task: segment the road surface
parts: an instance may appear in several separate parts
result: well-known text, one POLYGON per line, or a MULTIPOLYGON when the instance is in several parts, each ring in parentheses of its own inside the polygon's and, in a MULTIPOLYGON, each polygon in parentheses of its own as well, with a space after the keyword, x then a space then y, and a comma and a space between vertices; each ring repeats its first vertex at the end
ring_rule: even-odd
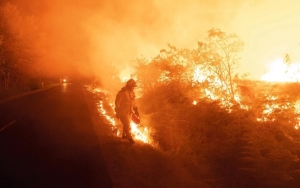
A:
POLYGON ((87 188, 94 187, 101 188, 112 187, 112 182, 107 169, 92 122, 84 96, 81 84, 62 84, 49 89, 28 95, 9 101, 0 104, 0 187, 41 188, 74 188, 78 187, 87 188))

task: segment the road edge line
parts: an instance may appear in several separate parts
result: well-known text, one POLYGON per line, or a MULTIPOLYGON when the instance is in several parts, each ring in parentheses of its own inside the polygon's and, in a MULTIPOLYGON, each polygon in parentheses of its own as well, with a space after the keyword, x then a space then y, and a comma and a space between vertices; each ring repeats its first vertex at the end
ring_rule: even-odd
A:
POLYGON ((13 121, 2 128, 0 129, 0 133, 2 131, 14 123, 16 120, 13 121))

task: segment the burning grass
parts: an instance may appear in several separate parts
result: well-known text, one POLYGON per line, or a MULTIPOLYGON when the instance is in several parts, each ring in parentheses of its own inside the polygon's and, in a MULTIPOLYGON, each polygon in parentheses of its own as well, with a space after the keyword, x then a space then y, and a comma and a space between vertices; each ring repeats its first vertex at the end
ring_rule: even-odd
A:
MULTIPOLYGON (((138 104, 142 117, 143 126, 148 130, 141 133, 146 135, 148 146, 163 156, 166 161, 161 164, 163 171, 169 169, 169 164, 173 164, 174 171, 171 176, 178 178, 176 183, 169 182, 169 176, 167 176, 162 187, 182 187, 184 181, 187 187, 298 187, 300 176, 300 135, 299 131, 300 123, 300 83, 274 83, 270 81, 286 81, 285 77, 292 81, 298 81, 298 77, 293 77, 299 72, 298 68, 292 66, 286 61, 287 66, 278 69, 288 77, 278 76, 277 72, 268 74, 268 82, 244 80, 240 78, 236 72, 239 62, 239 56, 244 43, 234 34, 227 34, 217 29, 208 30, 208 36, 205 42, 199 42, 195 49, 180 49, 168 44, 169 49, 164 49, 155 57, 149 60, 142 58, 136 60, 136 72, 132 75, 137 81, 139 86, 137 92, 139 97, 138 104)), ((156 170, 148 166, 150 174, 156 170)), ((148 158, 153 162, 158 158, 148 158)))
MULTIPOLYGON (((116 129, 120 129, 120 124, 116 122, 113 127, 111 123, 102 113, 103 111, 99 109, 101 103, 96 104, 96 102, 101 100, 105 101, 107 95, 101 95, 88 92, 86 94, 89 107, 90 108, 96 131, 102 148, 103 154, 106 159, 108 166, 115 188, 140 187, 206 187, 204 183, 200 180, 192 178, 183 165, 176 158, 171 156, 167 153, 163 152, 153 143, 146 143, 139 139, 134 145, 129 144, 127 140, 121 139, 116 133, 116 129)), ((103 109, 107 109, 104 114, 114 115, 110 110, 110 105, 106 105, 103 101, 103 109)), ((145 119, 142 121, 148 125, 145 119)))
MULTIPOLYGON (((299 184, 300 174, 300 134, 294 125, 298 125, 298 92, 300 88, 298 83, 275 84, 248 81, 238 84, 240 100, 231 102, 234 105, 224 106, 223 100, 213 100, 209 98, 198 98, 196 104, 189 97, 191 93, 180 90, 173 90, 168 86, 162 86, 138 100, 142 116, 142 124, 148 129, 147 136, 151 142, 141 141, 131 147, 115 135, 115 129, 110 130, 114 136, 108 138, 103 147, 110 151, 115 151, 108 161, 110 161, 119 187, 139 187, 138 185, 145 187, 253 187, 266 187, 283 185, 285 187, 292 187, 299 184), (122 164, 119 160, 127 162, 122 164), (152 184, 154 180, 158 184, 152 184), (124 176, 126 180, 124 185, 124 176)), ((114 116, 112 112, 106 113, 114 116)), ((108 110, 110 105, 105 105, 108 110)))
MULTIPOLYGON (((284 84, 268 84, 264 82, 248 82, 241 86, 244 92, 239 103, 236 101, 228 110, 228 106, 224 106, 221 100, 216 101, 209 98, 198 100, 196 105, 188 101, 184 103, 180 102, 164 105, 164 107, 151 114, 151 124, 156 131, 155 135, 162 150, 177 158, 194 178, 200 178, 209 187, 265 187, 282 185, 285 187, 294 187, 299 183, 300 159, 300 134, 295 125, 299 125, 298 110, 297 105, 299 97, 296 91, 300 88, 299 84, 294 83, 284 84), (242 104, 249 107, 244 109, 242 104)), ((157 96, 156 93, 151 96, 157 96)))

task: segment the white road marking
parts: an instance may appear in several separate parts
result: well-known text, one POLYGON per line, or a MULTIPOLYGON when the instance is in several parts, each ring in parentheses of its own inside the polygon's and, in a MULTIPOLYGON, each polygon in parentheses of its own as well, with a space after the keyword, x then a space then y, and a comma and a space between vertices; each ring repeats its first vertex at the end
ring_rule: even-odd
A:
POLYGON ((2 128, 1 127, 0 132, 7 128, 9 126, 13 124, 16 120, 13 121, 2 128))

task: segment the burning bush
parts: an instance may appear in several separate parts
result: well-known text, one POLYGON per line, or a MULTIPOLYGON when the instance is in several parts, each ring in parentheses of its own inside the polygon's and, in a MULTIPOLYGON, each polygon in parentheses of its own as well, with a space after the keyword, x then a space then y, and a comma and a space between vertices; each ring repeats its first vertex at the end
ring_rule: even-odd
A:
MULTIPOLYGON (((181 165, 185 166, 190 173, 196 178, 202 178, 209 186, 218 185, 226 185, 229 187, 262 187, 274 184, 293 185, 297 183, 297 180, 292 178, 298 177, 297 172, 300 168, 299 163, 299 134, 295 129, 280 118, 273 121, 257 121, 256 115, 262 110, 258 107, 247 110, 239 108, 235 108, 229 113, 227 109, 222 108, 222 104, 215 101, 203 100, 194 105, 187 103, 170 103, 150 115, 151 119, 149 125, 156 130, 154 139, 158 141, 162 150, 179 160, 181 165)), ((273 117, 281 117, 280 113, 273 117)))
POLYGON ((298 92, 294 92, 298 85, 279 84, 242 80, 233 74, 238 62, 237 53, 241 51, 242 43, 236 35, 229 35, 219 30, 209 30, 208 43, 198 43, 198 48, 194 50, 180 49, 169 45, 169 50, 162 50, 158 56, 150 61, 143 59, 138 60, 137 72, 136 76, 141 87, 140 109, 150 117, 149 125, 155 130, 154 137, 162 150, 179 160, 181 165, 185 167, 195 179, 200 178, 206 182, 210 187, 216 186, 229 187, 266 187, 270 185, 280 185, 289 186, 296 185, 300 169, 299 162, 299 133, 294 129, 299 127, 298 92))
POLYGON ((143 125, 149 128, 151 135, 161 150, 177 161, 180 166, 186 170, 194 180, 200 179, 210 187, 259 187, 282 186, 294 187, 299 183, 300 175, 300 156, 299 133, 296 129, 300 126, 299 108, 299 84, 295 83, 289 84, 278 84, 240 79, 235 72, 238 65, 238 54, 241 50, 243 44, 235 34, 227 34, 219 30, 213 29, 208 32, 207 43, 199 42, 197 49, 179 49, 170 45, 168 49, 161 50, 160 54, 151 60, 143 58, 137 60, 136 72, 133 76, 138 80, 138 102, 142 117, 143 125))

